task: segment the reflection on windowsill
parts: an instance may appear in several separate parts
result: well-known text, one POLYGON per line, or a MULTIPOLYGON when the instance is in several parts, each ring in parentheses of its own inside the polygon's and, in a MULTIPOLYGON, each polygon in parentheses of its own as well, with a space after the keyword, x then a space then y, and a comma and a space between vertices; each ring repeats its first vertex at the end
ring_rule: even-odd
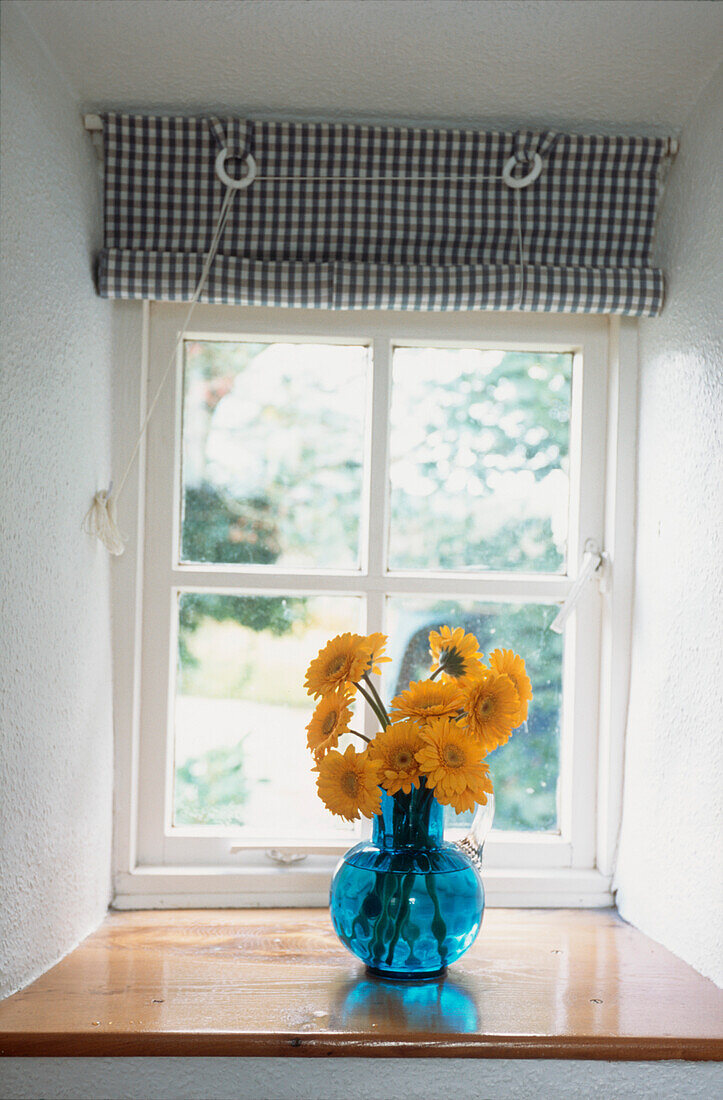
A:
POLYGON ((367 971, 360 971, 359 979, 343 984, 336 992, 330 1016, 330 1029, 374 1032, 370 1029, 387 1026, 397 1032, 401 1029, 420 1032, 469 1033, 479 1032, 481 1026, 477 1005, 462 979, 445 975, 432 980, 403 982, 370 975, 367 971))

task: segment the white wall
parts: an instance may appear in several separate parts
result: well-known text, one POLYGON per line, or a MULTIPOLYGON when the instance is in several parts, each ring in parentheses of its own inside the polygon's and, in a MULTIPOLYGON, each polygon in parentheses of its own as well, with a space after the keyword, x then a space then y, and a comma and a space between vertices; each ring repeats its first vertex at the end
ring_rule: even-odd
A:
POLYGON ((110 881, 112 754, 110 626, 107 554, 81 531, 81 520, 95 489, 110 476, 110 306, 94 295, 90 259, 99 242, 100 223, 96 163, 72 92, 13 4, 2 4, 2 188, 0 208, 2 239, 2 365, 0 373, 0 816, 0 995, 9 993, 44 971, 98 924, 107 906, 110 881))
POLYGON ((723 863, 721 857, 723 734, 723 295, 720 260, 720 230, 723 219, 723 196, 718 168, 723 117, 723 66, 703 93, 682 132, 681 150, 671 173, 658 230, 657 259, 669 279, 668 301, 661 318, 641 322, 637 544, 631 692, 628 724, 624 808, 617 879, 618 903, 622 915, 708 976, 723 984, 723 863))
POLYGON ((88 110, 152 108, 156 110, 307 118, 480 126, 494 129, 527 125, 613 133, 677 132, 720 59, 723 5, 685 0, 571 3, 567 0, 176 0, 135 0, 128 2, 61 0, 23 0, 23 5, 78 89, 88 110))
POLYGON ((615 1062, 568 1060, 345 1058, 149 1058, 12 1058, 3 1060, 0 1093, 2 1100, 44 1097, 48 1100, 94 1100, 101 1095, 109 1100, 197 1100, 201 1096, 210 1100, 309 1100, 361 1100, 446 1100, 451 1094, 470 1100, 582 1100, 611 1100, 709 1100, 720 1093, 723 1076, 721 1063, 685 1062, 615 1062))

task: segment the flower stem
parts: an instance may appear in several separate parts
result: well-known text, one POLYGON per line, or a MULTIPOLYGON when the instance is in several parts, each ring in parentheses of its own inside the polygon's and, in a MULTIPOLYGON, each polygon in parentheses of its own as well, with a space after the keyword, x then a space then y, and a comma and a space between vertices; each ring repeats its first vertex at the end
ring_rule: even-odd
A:
POLYGON ((440 662, 440 665, 429 675, 429 680, 434 680, 443 670, 443 666, 440 662))
POLYGON ((383 715, 385 727, 390 724, 390 719, 385 707, 373 683, 369 677, 368 673, 364 672, 363 677, 367 684, 369 689, 373 696, 382 715, 383 715))
POLYGON ((377 965, 382 962, 382 955, 388 934, 387 930, 392 918, 390 914, 390 903, 393 899, 396 889, 396 876, 388 871, 376 872, 375 893, 380 905, 380 912, 375 924, 373 937, 370 944, 370 952, 377 965))
POLYGON ((410 909, 410 899, 416 871, 411 870, 403 877, 401 885, 401 900, 393 931, 389 941, 386 959, 386 964, 391 966, 393 962, 394 952, 398 942, 404 925, 407 921, 410 909))
POLYGON ((382 729, 386 728, 389 723, 385 720, 384 715, 379 708, 373 697, 362 687, 361 683, 357 683, 355 685, 366 700, 380 723, 382 729))
POLYGON ((371 743, 371 739, 359 732, 350 728, 348 732, 358 737, 364 741, 368 744, 371 743))

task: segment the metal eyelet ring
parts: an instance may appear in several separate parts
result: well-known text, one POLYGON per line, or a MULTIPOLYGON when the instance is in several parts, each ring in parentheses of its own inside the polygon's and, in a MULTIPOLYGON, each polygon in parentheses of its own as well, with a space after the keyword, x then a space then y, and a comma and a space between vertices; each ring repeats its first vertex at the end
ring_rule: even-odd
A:
POLYGON ((228 187, 235 189, 244 189, 250 186, 256 178, 257 168, 254 157, 248 152, 243 155, 243 159, 245 167, 244 174, 238 179, 234 179, 227 174, 224 165, 227 157, 232 155, 227 148, 222 148, 215 159, 215 170, 220 181, 228 187))
POLYGON ((512 176, 512 172, 518 164, 518 159, 514 156, 510 157, 504 166, 502 174, 503 180, 507 186, 513 189, 520 189, 525 187, 538 178, 542 170, 542 159, 539 153, 534 153, 532 158, 533 166, 527 175, 521 178, 516 178, 512 176))

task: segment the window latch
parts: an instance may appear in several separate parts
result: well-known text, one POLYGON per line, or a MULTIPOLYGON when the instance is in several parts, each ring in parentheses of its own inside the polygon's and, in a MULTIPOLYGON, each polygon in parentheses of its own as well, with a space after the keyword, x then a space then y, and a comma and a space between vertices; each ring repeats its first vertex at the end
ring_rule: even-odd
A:
POLYGON ((587 539, 585 543, 581 570, 567 597, 563 603, 556 617, 550 626, 551 630, 559 634, 563 633, 566 622, 574 610, 585 588, 594 575, 598 574, 601 581, 604 576, 603 570, 609 559, 607 554, 601 550, 595 539, 587 539))
MULTIPOLYGON (((271 849, 263 849, 266 857, 276 863, 285 866, 289 866, 301 862, 307 858, 308 852, 284 848, 275 848, 271 849)), ((229 849, 232 854, 262 849, 262 845, 253 844, 232 844, 229 849)))
POLYGON ((278 849, 267 849, 265 852, 266 857, 278 864, 285 866, 289 866, 301 862, 307 858, 307 854, 296 851, 286 851, 278 849))

